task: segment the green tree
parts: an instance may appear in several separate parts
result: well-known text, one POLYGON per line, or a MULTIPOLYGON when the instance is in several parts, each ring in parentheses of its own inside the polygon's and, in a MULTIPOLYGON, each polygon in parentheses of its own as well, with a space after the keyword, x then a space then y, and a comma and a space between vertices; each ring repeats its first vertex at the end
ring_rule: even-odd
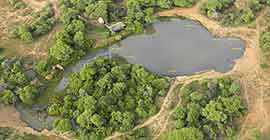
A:
POLYGON ((86 28, 86 26, 84 22, 78 19, 73 19, 75 20, 72 20, 70 24, 66 25, 64 30, 71 34, 75 34, 77 32, 84 32, 86 28))
POLYGON ((242 115, 245 109, 243 104, 240 98, 238 97, 232 96, 234 97, 226 97, 228 98, 221 97, 217 98, 219 99, 217 100, 223 104, 223 111, 226 112, 227 115, 239 117, 242 115))
POLYGON ((64 42, 60 40, 57 40, 55 45, 52 46, 49 50, 49 55, 54 58, 60 62, 67 63, 71 61, 72 55, 74 52, 74 51, 69 45, 64 42))
POLYGON ((241 19, 242 19, 244 23, 249 23, 253 21, 255 17, 255 14, 254 16, 253 12, 250 8, 247 8, 243 9, 243 14, 241 15, 241 19))
POLYGON ((133 114, 129 112, 122 112, 116 111, 118 112, 112 112, 111 114, 111 118, 110 123, 115 129, 121 131, 125 131, 129 130, 134 127, 134 119, 135 119, 133 114))
POLYGON ((162 8, 164 9, 168 9, 172 7, 172 3, 173 4, 171 0, 157 0, 158 5, 162 8))
POLYGON ((253 10, 251 11, 255 11, 255 12, 260 10, 262 7, 261 2, 260 4, 260 0, 248 0, 248 7, 249 7, 253 10))
POLYGON ((6 90, 1 93, 0 94, 0 103, 3 103, 7 105, 7 104, 11 104, 15 103, 16 99, 16 97, 12 91, 10 90, 6 90))
POLYGON ((92 120, 91 121, 91 116, 92 116, 94 112, 91 110, 85 110, 83 113, 78 116, 76 122, 81 126, 79 127, 87 128, 91 128, 92 120))
POLYGON ((17 93, 19 96, 19 97, 23 103, 30 105, 34 102, 35 98, 37 97, 39 92, 38 92, 37 88, 33 87, 35 86, 29 85, 27 86, 26 86, 23 88, 18 89, 17 93))
POLYGON ((196 128, 192 128, 192 127, 190 128, 184 128, 176 130, 173 130, 173 131, 169 133, 168 140, 203 140, 204 136, 202 132, 198 129, 196 128))
POLYGON ((62 113, 60 112, 61 110, 61 105, 56 103, 54 103, 48 107, 48 114, 52 116, 58 116, 62 113))
POLYGON ((91 123, 95 125, 95 126, 99 128, 103 126, 104 125, 104 121, 102 117, 100 115, 96 114, 94 114, 91 118, 91 123))
POLYGON ((17 85, 24 86, 28 81, 28 80, 21 66, 14 65, 11 70, 8 74, 8 79, 7 81, 13 85, 17 85))
POLYGON ((72 126, 70 120, 68 119, 58 119, 60 120, 56 120, 54 123, 54 125, 56 129, 64 132, 69 131, 73 130, 72 129, 72 126))
POLYGON ((68 8, 64 6, 59 10, 61 10, 61 14, 60 19, 62 22, 63 23, 66 25, 68 25, 74 20, 72 19, 76 19, 78 17, 79 11, 75 10, 77 9, 72 8, 68 8))
POLYGON ((196 2, 198 1, 196 0, 173 0, 175 6, 182 7, 190 7, 196 2))
POLYGON ((107 1, 98 1, 97 3, 88 5, 85 10, 86 10, 86 12, 89 16, 91 18, 95 19, 99 17, 101 17, 107 20, 108 18, 108 5, 107 1))
POLYGON ((146 23, 151 23, 155 20, 154 13, 154 9, 152 8, 146 8, 148 9, 144 10, 144 15, 145 13, 144 20, 146 23))
POLYGON ((223 112, 222 111, 222 104, 219 103, 214 101, 210 101, 210 103, 206 105, 206 106, 202 111, 202 115, 207 119, 214 122, 219 123, 224 123, 226 122, 228 118, 226 114, 223 112))
POLYGON ((186 121, 187 120, 189 124, 189 126, 196 126, 198 124, 200 113, 200 109, 201 109, 199 105, 194 103, 191 103, 187 105, 188 110, 187 115, 186 121))
POLYGON ((200 5, 200 10, 205 14, 210 17, 211 17, 215 14, 214 13, 218 12, 231 5, 234 1, 235 0, 208 0, 204 2, 203 2, 201 6, 200 5))
POLYGON ((22 39, 24 41, 32 41, 33 39, 32 33, 30 31, 29 27, 28 27, 25 25, 20 25, 18 28, 18 32, 20 39, 22 39))

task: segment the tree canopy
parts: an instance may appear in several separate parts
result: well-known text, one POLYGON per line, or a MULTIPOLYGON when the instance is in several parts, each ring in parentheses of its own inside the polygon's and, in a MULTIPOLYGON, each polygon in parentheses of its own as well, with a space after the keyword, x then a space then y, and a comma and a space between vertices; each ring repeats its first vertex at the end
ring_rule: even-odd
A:
POLYGON ((168 134, 169 140, 206 140, 211 139, 216 140, 221 138, 224 139, 235 139, 236 133, 235 134, 236 128, 233 122, 235 119, 240 117, 244 115, 246 111, 243 101, 239 97, 240 90, 240 86, 234 81, 227 77, 223 77, 225 78, 207 80, 205 81, 195 81, 182 87, 180 92, 181 100, 181 105, 175 108, 175 110, 171 117, 172 125, 173 123, 172 130, 169 130, 168 134))
MULTIPOLYGON (((110 134, 114 131, 124 132, 133 128, 138 120, 148 117, 157 112, 157 106, 155 102, 155 99, 166 92, 169 85, 167 78, 155 75, 149 72, 139 65, 129 64, 123 61, 119 61, 119 58, 113 58, 109 60, 103 57, 97 57, 94 61, 89 64, 84 65, 80 72, 70 75, 70 82, 66 90, 66 95, 62 100, 64 101, 57 103, 52 103, 48 109, 49 114, 56 116, 60 116, 62 119, 75 120, 76 124, 79 127, 77 131, 79 139, 83 140, 86 139, 94 138, 99 140, 110 134)), ((62 126, 56 127, 62 130, 62 126)))

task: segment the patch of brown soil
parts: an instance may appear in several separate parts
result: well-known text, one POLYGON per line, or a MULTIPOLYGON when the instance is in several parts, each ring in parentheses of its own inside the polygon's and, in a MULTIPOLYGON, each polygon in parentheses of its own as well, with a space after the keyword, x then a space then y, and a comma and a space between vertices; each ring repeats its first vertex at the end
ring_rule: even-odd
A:
POLYGON ((13 23, 22 22, 26 22, 31 20, 32 18, 32 16, 26 15, 23 14, 31 12, 31 9, 28 8, 16 10, 12 10, 12 9, 8 4, 7 2, 1 2, 0 5, 0 15, 1 13, 0 20, 0 40, 7 38, 8 34, 8 29, 13 23))
POLYGON ((22 0, 22 1, 36 11, 38 11, 42 9, 47 3, 47 1, 43 0, 42 1, 30 0, 22 0))
POLYGON ((21 127, 25 127, 28 125, 26 124, 22 121, 21 121, 19 112, 17 112, 15 108, 12 106, 6 106, 0 105, 0 127, 15 126, 21 127))
POLYGON ((60 12, 58 4, 58 0, 50 0, 51 5, 52 4, 54 11, 54 15, 55 13, 54 17, 55 19, 59 19, 60 17, 60 12))

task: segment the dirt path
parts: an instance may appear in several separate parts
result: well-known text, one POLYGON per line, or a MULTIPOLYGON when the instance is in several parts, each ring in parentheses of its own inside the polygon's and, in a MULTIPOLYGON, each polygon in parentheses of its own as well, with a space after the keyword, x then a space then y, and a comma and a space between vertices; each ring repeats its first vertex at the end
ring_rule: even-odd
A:
MULTIPOLYGON (((171 111, 170 107, 172 106, 172 102, 178 95, 175 91, 176 87, 180 84, 187 84, 195 80, 200 80, 208 78, 212 78, 219 77, 226 75, 218 72, 212 71, 209 71, 205 72, 197 74, 190 76, 185 76, 177 77, 173 82, 164 100, 158 113, 155 115, 146 120, 144 123, 140 124, 130 131, 133 131, 151 125, 155 123, 155 125, 165 126, 164 123, 169 117, 169 115, 168 115, 171 111)), ((122 133, 116 132, 110 136, 108 137, 104 140, 110 140, 118 138, 123 135, 124 135, 129 132, 122 133)))
POLYGON ((60 12, 58 4, 58 0, 50 0, 51 5, 52 4, 54 11, 54 17, 56 20, 60 18, 60 12))
MULTIPOLYGON (((160 118, 161 115, 166 114, 168 113, 164 113, 167 111, 171 104, 170 105, 172 98, 173 100, 174 95, 173 93, 175 88, 179 83, 179 81, 177 79, 173 81, 167 94, 161 106, 160 110, 157 114, 153 116, 148 119, 142 124, 137 126, 132 130, 138 130, 136 129, 142 128, 150 124, 160 118)), ((124 133, 120 133, 116 132, 110 136, 105 139, 106 140, 111 140, 119 137, 129 132, 124 133)))
MULTIPOLYGON (((169 121, 170 117, 173 112, 173 109, 167 110, 168 113, 157 116, 160 118, 156 120, 150 120, 152 121, 150 125, 149 123, 149 128, 150 126, 151 130, 155 130, 155 132, 153 132, 153 140, 164 140, 162 137, 163 134, 167 132, 166 131, 169 125, 169 121)), ((188 84, 193 81, 197 80, 210 79, 224 76, 230 74, 228 73, 221 73, 213 71, 207 71, 202 73, 201 73, 190 76, 185 76, 177 77, 178 84, 182 84, 184 85, 188 84)), ((179 95, 179 91, 174 91, 174 96, 178 96, 179 95)), ((181 99, 179 99, 176 105, 173 106, 175 107, 181 103, 181 99)))
MULTIPOLYGON (((270 104, 269 100, 268 100, 264 98, 270 95, 269 91, 270 85, 269 74, 259 70, 257 70, 253 75, 253 76, 248 77, 244 77, 242 81, 241 82, 245 89, 245 95, 247 99, 248 103, 249 112, 245 120, 244 121, 240 131, 240 138, 241 140, 245 140, 247 135, 248 135, 247 131, 249 128, 256 127, 260 129, 263 135, 263 140, 268 140, 270 139, 269 134, 267 137, 267 133, 270 133, 270 104), (252 83, 250 82, 253 81, 252 83)), ((258 54, 260 53, 259 47, 260 43, 259 41, 260 37, 260 23, 264 16, 269 12, 270 8, 266 7, 258 16, 256 22, 256 43, 258 54)), ((259 60, 260 58, 261 57, 256 58, 259 60)))

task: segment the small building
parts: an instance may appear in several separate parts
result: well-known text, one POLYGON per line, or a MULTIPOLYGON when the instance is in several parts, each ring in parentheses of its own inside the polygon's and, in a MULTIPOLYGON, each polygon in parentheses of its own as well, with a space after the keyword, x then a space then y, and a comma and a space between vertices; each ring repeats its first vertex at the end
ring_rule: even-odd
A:
POLYGON ((123 22, 119 22, 112 25, 107 24, 105 20, 101 17, 100 18, 99 16, 98 21, 100 24, 104 24, 106 28, 107 27, 110 31, 115 32, 117 32, 123 30, 126 26, 123 22))
POLYGON ((105 20, 101 17, 100 18, 99 16, 98 21, 100 24, 105 24, 105 20))
POLYGON ((123 30, 126 26, 123 22, 119 22, 115 24, 114 24, 108 27, 111 27, 109 29, 114 32, 117 32, 123 30))

